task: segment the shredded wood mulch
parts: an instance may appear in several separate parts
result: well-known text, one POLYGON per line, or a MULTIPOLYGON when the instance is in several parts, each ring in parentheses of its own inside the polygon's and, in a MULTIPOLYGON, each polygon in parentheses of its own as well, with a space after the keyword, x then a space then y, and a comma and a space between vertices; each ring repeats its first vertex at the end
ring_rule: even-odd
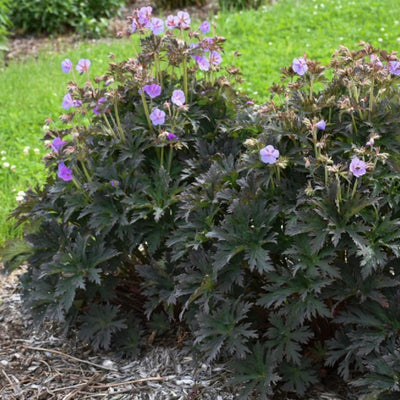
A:
POLYGON ((234 399, 234 388, 225 386, 226 374, 223 369, 217 365, 196 364, 192 357, 187 351, 173 347, 152 347, 142 356, 132 359, 123 359, 114 354, 95 354, 87 347, 73 338, 64 336, 59 327, 49 325, 38 331, 34 329, 31 319, 22 312, 21 298, 18 289, 18 276, 14 274, 10 276, 0 276, 0 399, 9 400, 42 400, 97 399, 117 400, 133 399, 142 400, 159 400, 168 399, 193 400, 200 399, 227 400, 234 399))
MULTIPOLYGON (((96 353, 72 336, 65 336, 60 327, 48 324, 39 330, 35 330, 31 318, 23 312, 21 297, 18 288, 18 272, 8 276, 0 275, 0 400, 81 400, 85 399, 134 400, 232 400, 237 398, 238 388, 229 386, 227 372, 219 364, 209 365, 195 361, 187 350, 173 346, 149 346, 143 355, 130 359, 123 359, 113 353, 96 353)), ((350 393, 342 385, 332 392, 327 386, 316 386, 308 396, 308 400, 354 400, 359 398, 350 393)), ((296 396, 285 396, 280 400, 297 400, 296 396)))

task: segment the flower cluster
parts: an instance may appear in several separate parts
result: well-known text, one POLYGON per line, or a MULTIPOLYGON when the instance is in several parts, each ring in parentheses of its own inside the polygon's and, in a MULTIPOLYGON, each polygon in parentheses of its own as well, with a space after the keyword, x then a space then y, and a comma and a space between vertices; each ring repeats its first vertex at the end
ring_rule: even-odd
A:
MULTIPOLYGON (((91 64, 91 61, 88 59, 80 59, 75 67, 79 74, 83 74, 84 72, 88 72, 91 64)), ((61 67, 63 72, 65 73, 69 73, 71 72, 73 68, 73 64, 71 60, 67 58, 61 62, 61 67)))

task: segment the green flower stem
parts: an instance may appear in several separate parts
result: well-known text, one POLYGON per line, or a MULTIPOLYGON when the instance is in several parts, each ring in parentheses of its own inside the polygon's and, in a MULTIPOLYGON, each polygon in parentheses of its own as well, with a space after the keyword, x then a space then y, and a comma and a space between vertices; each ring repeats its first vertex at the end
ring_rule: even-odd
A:
POLYGON ((342 201, 341 188, 340 179, 338 174, 336 174, 337 186, 337 204, 338 212, 340 212, 340 205, 342 201))
POLYGON ((168 160, 167 169, 168 173, 170 173, 172 163, 173 155, 173 146, 171 143, 168 156, 168 160))
POLYGON ((357 135, 358 132, 355 119, 354 116, 354 115, 355 114, 351 113, 352 122, 354 133, 357 135))
POLYGON ((102 114, 107 126, 109 129, 113 137, 116 138, 115 132, 114 131, 110 124, 108 119, 104 113, 102 113, 102 114))
POLYGON ((79 180, 78 182, 74 176, 72 179, 72 181, 78 190, 81 190, 81 186, 79 182, 79 180))
POLYGON ((320 153, 317 144, 318 139, 317 137, 317 133, 314 127, 312 132, 314 148, 315 156, 316 159, 319 159, 320 153))
POLYGON ((353 188, 351 196, 351 200, 353 198, 356 192, 357 187, 358 183, 358 179, 356 178, 353 188))
POLYGON ((271 189, 272 187, 273 191, 275 189, 275 185, 273 177, 273 171, 274 173, 273 168, 270 174, 271 189))
POLYGON ((277 177, 277 181, 280 182, 280 169, 277 165, 275 168, 277 177))
POLYGON ((118 109, 117 102, 114 103, 115 113, 116 119, 118 128, 120 133, 120 135, 122 142, 125 142, 126 140, 125 134, 124 133, 120 122, 119 113, 118 109))
MULTIPOLYGON (((72 182, 78 190, 80 192, 83 194, 86 200, 90 201, 90 198, 88 194, 82 189, 82 185, 80 183, 75 177, 73 174, 72 181, 72 182)), ((77 175, 79 175, 79 171, 77 169, 75 165, 73 168, 74 173, 77 175)))
POLYGON ((164 146, 161 147, 160 163, 160 167, 162 168, 164 163, 164 146))
POLYGON ((141 96, 143 105, 146 118, 149 128, 151 132, 154 132, 153 127, 153 126, 150 119, 149 112, 146 100, 145 95, 143 90, 141 90, 141 96))
POLYGON ((328 172, 327 165, 325 165, 324 170, 325 184, 327 187, 328 181, 328 172))
POLYGON ((82 167, 84 174, 88 181, 90 182, 92 181, 91 177, 88 172, 84 162, 82 161, 80 161, 80 163, 82 167))
POLYGON ((370 91, 369 108, 369 122, 371 119, 371 115, 373 110, 374 102, 374 78, 372 78, 371 86, 370 91))
POLYGON ((188 99, 188 79, 187 62, 186 55, 184 55, 183 64, 183 82, 185 98, 188 99))

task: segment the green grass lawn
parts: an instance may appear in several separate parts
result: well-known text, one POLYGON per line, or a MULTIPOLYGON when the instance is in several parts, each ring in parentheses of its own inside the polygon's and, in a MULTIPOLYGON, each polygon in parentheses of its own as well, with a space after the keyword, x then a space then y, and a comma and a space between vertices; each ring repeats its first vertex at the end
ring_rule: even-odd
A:
MULTIPOLYGON (((280 78, 280 68, 291 64, 293 58, 307 53, 308 57, 327 63, 335 49, 342 45, 355 49, 361 40, 390 51, 400 49, 400 2, 396 0, 360 0, 356 1, 328 0, 280 0, 276 5, 263 7, 256 11, 252 10, 235 13, 222 13, 217 16, 217 33, 227 38, 224 57, 227 65, 233 60, 233 52, 238 51, 243 55, 234 62, 242 68, 245 80, 240 88, 261 102, 268 98, 268 87, 280 78)), ((133 55, 131 44, 125 40, 111 40, 94 45, 84 44, 73 50, 55 55, 41 54, 38 59, 12 64, 0 72, 0 179, 0 245, 8 238, 15 237, 18 233, 6 219, 8 214, 16 205, 17 192, 44 180, 44 171, 40 160, 47 150, 41 141, 44 122, 48 116, 55 120, 63 111, 61 103, 69 76, 61 73, 60 62, 67 57, 76 63, 80 58, 89 58, 92 62, 91 72, 93 76, 103 73, 107 68, 109 52, 115 53, 119 60, 133 55)))

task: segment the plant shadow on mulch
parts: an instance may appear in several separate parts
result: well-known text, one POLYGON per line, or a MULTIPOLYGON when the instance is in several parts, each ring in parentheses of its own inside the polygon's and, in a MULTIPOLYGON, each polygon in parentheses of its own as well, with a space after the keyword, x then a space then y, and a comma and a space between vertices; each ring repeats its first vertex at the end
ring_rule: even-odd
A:
POLYGON ((35 330, 31 318, 23 313, 21 297, 18 288, 18 272, 8 276, 0 276, 0 399, 9 400, 28 400, 44 399, 54 400, 106 398, 112 400, 117 399, 158 400, 181 399, 214 399, 222 400, 234 398, 235 389, 224 384, 227 378, 224 369, 218 365, 211 366, 196 362, 187 350, 181 347, 173 346, 166 347, 156 343, 148 346, 141 356, 129 359, 121 358, 116 354, 108 352, 95 353, 72 335, 65 336, 60 327, 53 324, 47 324, 39 330, 35 330))
MULTIPOLYGON (((230 400, 237 399, 238 387, 230 386, 227 371, 219 364, 207 365, 194 359, 192 354, 184 347, 173 345, 173 338, 166 338, 168 345, 164 346, 160 343, 149 344, 140 356, 127 359, 110 352, 95 352, 78 340, 71 334, 65 337, 60 326, 48 324, 36 331, 31 318, 23 312, 22 303, 18 285, 18 276, 22 271, 7 276, 0 276, 0 399, 9 400, 66 400, 70 399, 147 400, 230 400)), ((305 398, 309 400, 360 400, 337 376, 328 374, 323 382, 313 387, 305 398)), ((298 396, 278 395, 275 400, 299 400, 298 396)))

